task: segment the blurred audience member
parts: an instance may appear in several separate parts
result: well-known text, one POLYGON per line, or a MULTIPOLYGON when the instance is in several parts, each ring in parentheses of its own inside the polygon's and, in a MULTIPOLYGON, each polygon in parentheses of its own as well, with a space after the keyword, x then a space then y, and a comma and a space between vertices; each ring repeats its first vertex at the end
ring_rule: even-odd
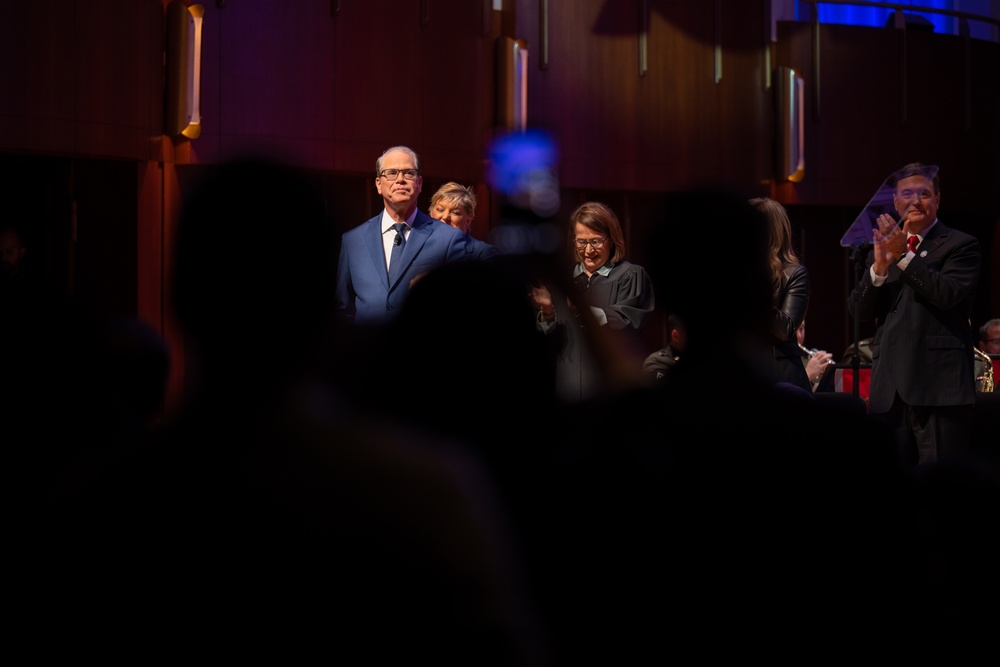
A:
MULTIPOLYGON (((662 489, 654 511, 630 504, 635 525, 662 520, 664 545, 640 561, 666 563, 656 574, 646 573, 645 591, 651 599, 663 600, 660 617, 674 619, 661 641, 694 648, 723 634, 749 648, 785 652, 769 630, 777 626, 796 637, 798 646, 825 645, 844 657, 871 646, 885 651, 916 640, 915 619, 909 613, 915 571, 906 555, 915 538, 909 520, 906 481, 896 459, 889 430, 865 416, 778 387, 762 358, 762 341, 775 324, 773 227, 765 214, 738 193, 722 188, 703 188, 671 194, 648 237, 649 263, 659 307, 682 318, 688 333, 684 354, 659 385, 600 413, 625 416, 603 433, 614 433, 613 445, 594 458, 594 467, 617 456, 624 443, 645 442, 647 447, 634 460, 633 477, 603 495, 600 505, 629 486, 656 485, 662 489), (721 291, 713 281, 692 279, 704 271, 704 258, 691 250, 703 242, 706 229, 724 240, 711 259, 736 278, 721 291), (643 432, 667 418, 670 432, 652 439, 643 432), (768 613, 762 615, 759 600, 768 599, 768 613)), ((591 438, 601 443, 601 434, 590 419, 591 438)))
MULTIPOLYGON (((870 366, 872 361, 872 346, 873 337, 867 337, 858 341, 858 355, 860 364, 870 366)), ((855 346, 852 343, 845 348, 840 361, 841 364, 850 364, 853 362, 855 346)))
POLYGON ((683 324, 677 316, 671 313, 667 317, 667 325, 669 342, 666 347, 649 354, 643 362, 642 371, 644 375, 651 383, 655 384, 662 380, 671 369, 676 366, 685 347, 686 333, 683 324))
POLYGON ((51 502, 66 506, 104 481, 107 474, 124 459, 130 459, 155 438, 164 407, 171 366, 170 352, 166 341, 159 332, 147 323, 133 317, 118 317, 102 325, 97 333, 93 351, 94 367, 100 369, 98 376, 85 390, 88 395, 92 395, 94 432, 72 452, 67 455, 65 463, 54 474, 50 484, 51 502))
POLYGON ((8 460, 4 468, 11 477, 7 486, 31 507, 21 509, 21 517, 35 516, 54 475, 72 458, 101 435, 104 394, 101 389, 105 370, 98 362, 99 322, 68 290, 62 288, 42 270, 33 249, 31 225, 5 224, 0 229, 0 250, 2 257, 0 276, 0 348, 6 351, 0 382, 0 409, 4 418, 8 460))
POLYGON ((1000 355, 1000 318, 994 318, 988 320, 981 325, 978 332, 979 342, 978 348, 987 354, 994 355, 1000 355))
MULTIPOLYGON (((484 468, 468 448, 393 421, 350 401, 335 388, 350 380, 330 376, 338 356, 370 354, 334 318, 336 240, 320 194, 298 171, 267 161, 252 159, 224 164, 196 185, 184 203, 176 240, 171 305, 185 337, 185 401, 152 443, 111 471, 95 491, 62 510, 63 531, 50 542, 51 590, 39 597, 63 624, 40 624, 48 634, 56 627, 71 646, 101 646, 126 654, 156 644, 178 657, 205 650, 244 660, 344 658, 362 655, 372 663, 401 663, 416 655, 433 656, 437 664, 540 665, 545 654, 526 629, 517 586, 513 585, 514 557, 506 537, 504 513, 484 468), (279 219, 284 248, 266 273, 259 270, 259 240, 273 233, 279 219), (98 596, 105 602, 101 615, 83 607, 98 596)), ((396 379, 390 379, 383 398, 397 400, 396 379)))
POLYGON ((997 362, 1000 358, 1000 317, 985 321, 979 328, 979 347, 974 348, 974 375, 977 392, 987 393, 1000 391, 997 387, 998 381, 997 362))

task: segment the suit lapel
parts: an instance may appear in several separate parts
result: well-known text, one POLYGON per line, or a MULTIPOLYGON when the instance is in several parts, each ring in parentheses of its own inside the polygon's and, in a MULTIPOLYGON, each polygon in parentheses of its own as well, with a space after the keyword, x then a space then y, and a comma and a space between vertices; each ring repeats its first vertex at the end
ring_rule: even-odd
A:
POLYGON ((368 226, 363 235, 364 244, 370 254, 373 267, 381 267, 381 270, 377 271, 384 286, 388 290, 390 286, 388 277, 386 273, 386 260, 383 245, 381 226, 381 213, 374 218, 369 220, 367 224, 368 226))
POLYGON ((929 241, 927 250, 929 254, 933 252, 943 245, 944 245, 947 240, 949 230, 939 221, 937 223, 925 239, 925 241, 929 241))
POLYGON ((388 280, 388 287, 391 291, 399 282, 401 277, 406 274, 408 269, 430 236, 436 223, 433 219, 418 211, 410 231, 397 266, 390 267, 391 274, 388 280))

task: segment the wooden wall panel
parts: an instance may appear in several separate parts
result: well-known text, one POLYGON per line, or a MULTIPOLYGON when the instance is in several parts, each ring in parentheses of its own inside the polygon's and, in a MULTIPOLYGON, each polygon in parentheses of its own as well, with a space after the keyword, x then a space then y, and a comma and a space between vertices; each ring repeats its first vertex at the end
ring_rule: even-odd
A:
POLYGON ((763 6, 758 3, 726 2, 719 4, 719 43, 723 53, 720 81, 718 85, 718 117, 715 126, 718 148, 719 173, 728 181, 740 184, 748 190, 757 189, 772 178, 775 151, 773 90, 767 86, 764 51, 769 33, 763 6))
POLYGON ((227 156, 250 152, 270 154, 310 167, 329 167, 335 138, 333 121, 336 87, 333 59, 334 18, 329 0, 301 0, 293 3, 230 2, 220 9, 213 3, 206 3, 206 22, 213 23, 211 46, 206 45, 214 74, 204 89, 203 115, 214 116, 212 128, 219 133, 221 154, 227 156))
POLYGON ((643 155, 637 157, 649 172, 659 176, 635 183, 639 189, 670 190, 714 176, 717 156, 716 131, 718 109, 716 101, 717 87, 714 81, 714 63, 713 44, 714 22, 711 3, 653 3, 661 10, 650 12, 649 71, 643 80, 640 102, 639 128, 645 138, 643 155))
POLYGON ((0 146, 15 151, 42 151, 66 154, 75 152, 77 97, 76 81, 77 4, 76 0, 53 0, 49 3, 15 3, 4 8, 4 16, 0 24, 0 74, 0 146))
MULTIPOLYGON (((771 174, 771 104, 762 69, 766 25, 762 6, 748 3, 654 2, 644 3, 548 3, 548 65, 543 70, 536 59, 529 76, 529 123, 553 132, 561 149, 561 183, 567 187, 589 187, 667 191, 687 184, 713 180, 756 184, 771 174), (643 5, 647 10, 646 72, 640 74, 640 30, 643 5), (717 44, 721 51, 721 78, 717 79, 717 44)), ((517 28, 526 34, 540 33, 538 12, 526 1, 517 28)))
POLYGON ((136 179, 138 191, 136 249, 137 297, 136 316, 161 332, 165 329, 163 300, 165 278, 164 261, 164 252, 167 239, 164 221, 164 205, 167 200, 164 190, 164 171, 167 166, 156 162, 147 162, 138 164, 136 179))
MULTIPOLYGON (((528 77, 529 125, 552 132, 560 154, 560 182, 571 187, 606 187, 636 180, 635 161, 640 139, 635 132, 639 112, 635 104, 639 83, 638 60, 638 15, 635 3, 606 3, 602 9, 599 3, 554 3, 548 3, 547 66, 544 62, 542 42, 534 49, 529 42, 531 57, 528 77)), ((529 15, 528 34, 539 34, 538 12, 529 15)))
POLYGON ((434 120, 425 116, 422 99, 421 51, 426 48, 449 48, 448 44, 431 44, 421 27, 421 3, 404 0, 386 0, 382 2, 341 2, 335 25, 334 56, 337 87, 337 103, 334 110, 333 123, 338 132, 338 149, 334 169, 373 173, 375 160, 386 148, 396 144, 407 144, 419 149, 423 135, 422 125, 434 120), (390 40, 383 30, 390 19, 393 26, 390 40))
MULTIPOLYGON (((427 3, 428 12, 421 26, 423 46, 417 71, 420 81, 421 114, 424 119, 420 141, 414 147, 420 154, 425 175, 463 182, 467 185, 484 182, 485 176, 484 161, 494 123, 494 105, 496 86, 494 82, 495 61, 494 50, 499 31, 493 12, 483 0, 468 0, 450 1, 434 0, 427 3)), ((425 190, 428 204, 430 193, 425 190)))
POLYGON ((987 72, 1000 65, 1000 45, 979 43, 973 45, 963 38, 895 29, 828 25, 820 26, 820 68, 818 74, 813 67, 813 25, 781 21, 776 61, 799 70, 806 79, 806 177, 802 183, 786 189, 784 199, 812 204, 864 206, 883 180, 895 169, 912 160, 935 164, 941 168, 943 193, 953 187, 943 204, 967 211, 996 209, 982 194, 997 184, 998 92, 987 72))
POLYGON ((175 235, 180 213, 182 198, 177 169, 184 169, 171 164, 165 164, 162 174, 162 184, 163 206, 160 227, 162 231, 162 288, 160 300, 157 304, 163 315, 162 332, 170 350, 171 358, 171 372, 168 382, 164 413, 168 416, 172 415, 181 405, 184 396, 186 384, 190 382, 185 371, 188 354, 184 342, 184 338, 171 307, 172 299, 172 277, 171 270, 174 264, 175 235))
MULTIPOLYGON (((1000 87, 994 83, 1000 62, 1000 44, 976 40, 969 43, 969 80, 971 87, 969 95, 969 118, 972 127, 963 134, 959 144, 964 165, 968 165, 968 172, 961 175, 964 182, 968 187, 963 191, 968 210, 993 211, 1000 221, 1000 204, 996 198, 1000 190, 1000 87)), ((999 302, 993 312, 1000 312, 999 302)), ((996 293, 1000 301, 1000 288, 996 293)))
POLYGON ((149 125, 157 117, 151 114, 151 107, 162 107, 163 6, 158 1, 128 2, 124 3, 113 0, 89 0, 77 4, 75 33, 78 44, 74 59, 74 82, 77 92, 75 103, 78 126, 77 151, 83 155, 107 155, 138 158, 149 155, 151 136, 161 134, 163 128, 149 125), (150 71, 150 54, 159 55, 160 71, 150 71))
POLYGON ((161 106, 163 40, 154 37, 162 32, 163 6, 159 0, 123 3, 110 0, 53 0, 43 3, 16 3, 4 7, 4 17, 0 24, 0 57, 5 64, 0 75, 0 146, 16 150, 49 152, 56 154, 138 159, 149 157, 151 134, 157 134, 155 109, 161 106), (161 62, 157 70, 150 66, 154 60, 161 62))

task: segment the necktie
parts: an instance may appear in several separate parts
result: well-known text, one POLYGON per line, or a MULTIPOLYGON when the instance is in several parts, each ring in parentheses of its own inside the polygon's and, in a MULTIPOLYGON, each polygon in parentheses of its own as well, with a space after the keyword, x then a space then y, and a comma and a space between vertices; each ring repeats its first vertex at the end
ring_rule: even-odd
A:
POLYGON ((908 248, 909 252, 915 253, 918 246, 920 242, 919 236, 915 235, 911 235, 908 239, 908 248))
POLYGON ((401 256, 403 248, 405 244, 405 238, 403 233, 407 226, 405 223, 396 223, 392 226, 396 229, 396 235, 394 239, 389 262, 388 273, 391 279, 394 272, 398 272, 398 262, 401 256))

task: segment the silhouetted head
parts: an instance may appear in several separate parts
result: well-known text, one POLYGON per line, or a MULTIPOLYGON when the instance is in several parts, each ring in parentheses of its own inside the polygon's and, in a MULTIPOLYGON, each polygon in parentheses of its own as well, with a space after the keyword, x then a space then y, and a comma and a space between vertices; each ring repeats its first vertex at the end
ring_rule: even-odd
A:
POLYGON ((155 328, 137 318, 123 317, 107 322, 102 331, 103 372, 110 385, 110 390, 118 405, 127 411, 132 418, 142 423, 149 423, 164 405, 171 366, 170 350, 165 339, 155 328))
POLYGON ((292 357, 310 349, 311 340, 322 333, 331 316, 338 251, 333 225, 327 220, 322 194, 300 172, 279 163, 248 157, 218 166, 199 181, 182 203, 174 261, 172 301, 181 326, 208 363, 260 369, 270 365, 282 368, 292 357))
POLYGON ((512 402, 522 405, 538 405, 554 396, 554 357, 544 336, 535 328, 536 310, 528 295, 527 281, 517 262, 502 258, 488 262, 470 261, 446 264, 421 277, 414 285, 390 333, 392 340, 420 343, 418 347, 405 355, 406 371, 394 371, 414 384, 413 388, 435 398, 445 412, 468 411, 481 404, 498 411, 496 419, 505 419, 501 408, 512 402), (510 386, 518 387, 513 394, 510 386))
POLYGON ((712 352, 710 348, 735 342, 749 334, 763 331, 770 311, 772 294, 768 262, 768 228, 765 216, 749 204, 746 195, 721 187, 704 187, 669 194, 662 219, 653 222, 648 233, 647 268, 654 283, 658 308, 665 312, 674 313, 685 323, 688 335, 688 352, 712 352))

